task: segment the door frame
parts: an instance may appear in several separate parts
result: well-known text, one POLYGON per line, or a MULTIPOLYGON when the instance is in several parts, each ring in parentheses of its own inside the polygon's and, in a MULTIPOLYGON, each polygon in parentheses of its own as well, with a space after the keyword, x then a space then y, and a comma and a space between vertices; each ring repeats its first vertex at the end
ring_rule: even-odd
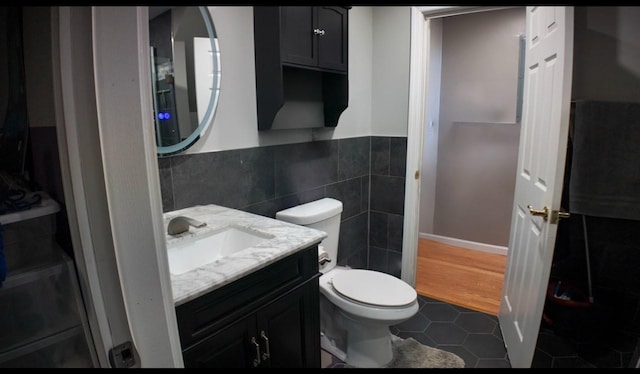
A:
POLYGON ((108 352, 113 346, 131 340, 122 294, 115 285, 119 284, 113 249, 109 239, 111 232, 106 222, 105 202, 99 152, 95 147, 99 140, 96 135, 95 101, 94 88, 90 78, 93 72, 89 69, 73 69, 77 65, 91 67, 91 47, 85 36, 91 34, 90 9, 86 7, 53 7, 51 11, 52 55, 52 80, 56 129, 62 182, 75 263, 84 309, 86 311, 90 334, 85 333, 90 350, 95 356, 94 367, 109 368, 108 352))
POLYGON ((410 10, 410 36, 409 103, 408 108, 407 149, 405 195, 401 275, 401 279, 410 285, 415 286, 419 230, 420 204, 420 174, 422 170, 422 163, 424 131, 428 110, 429 84, 428 77, 430 49, 430 19, 451 16, 513 8, 513 6, 412 6, 410 10))
POLYGON ((140 357, 140 367, 184 367, 179 336, 169 268, 159 178, 159 170, 153 113, 149 48, 149 19, 147 6, 92 7, 93 61, 99 135, 103 164, 106 196, 119 277, 132 337, 140 357))
POLYGON ((135 367, 184 367, 183 362, 168 267, 151 100, 150 65, 148 50, 148 7, 52 7, 52 31, 59 39, 53 41, 53 79, 58 139, 64 192, 79 279, 99 366, 105 368, 111 367, 108 357, 110 348, 128 341, 133 342, 137 354, 135 367))

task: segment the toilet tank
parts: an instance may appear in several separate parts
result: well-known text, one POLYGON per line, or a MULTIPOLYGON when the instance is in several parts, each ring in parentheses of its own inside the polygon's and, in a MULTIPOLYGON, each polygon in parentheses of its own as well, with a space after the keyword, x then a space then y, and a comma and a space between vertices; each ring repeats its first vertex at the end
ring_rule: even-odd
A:
POLYGON ((340 228, 341 214, 343 206, 341 201, 331 198, 325 198, 318 200, 296 206, 277 212, 275 218, 279 220, 308 227, 326 232, 328 236, 320 244, 323 250, 328 254, 331 261, 320 266, 320 272, 325 273, 333 268, 337 264, 338 242, 340 228))

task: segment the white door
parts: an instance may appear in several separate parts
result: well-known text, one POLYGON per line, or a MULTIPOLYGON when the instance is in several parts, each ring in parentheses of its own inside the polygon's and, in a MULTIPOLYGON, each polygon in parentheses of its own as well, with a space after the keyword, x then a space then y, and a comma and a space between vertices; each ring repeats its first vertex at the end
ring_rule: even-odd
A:
POLYGON ((535 349, 544 305, 552 260, 557 229, 557 220, 553 216, 560 206, 569 122, 573 49, 573 7, 527 7, 526 22, 527 41, 525 63, 526 68, 524 89, 523 122, 520 141, 516 186, 512 216, 507 265, 499 314, 499 321, 512 368, 530 367, 535 349), (546 206, 549 213, 533 215, 528 206, 535 210, 543 210, 546 206))
POLYGON ((99 367, 184 367, 183 363, 172 296, 162 221, 161 202, 153 127, 148 52, 148 39, 144 39, 148 23, 147 7, 61 7, 54 14, 59 25, 59 63, 53 64, 61 73, 56 75, 56 119, 60 125, 58 132, 64 186, 76 262, 99 367), (112 347, 117 354, 114 365, 108 357, 112 347), (131 341, 134 349, 116 348, 131 341))

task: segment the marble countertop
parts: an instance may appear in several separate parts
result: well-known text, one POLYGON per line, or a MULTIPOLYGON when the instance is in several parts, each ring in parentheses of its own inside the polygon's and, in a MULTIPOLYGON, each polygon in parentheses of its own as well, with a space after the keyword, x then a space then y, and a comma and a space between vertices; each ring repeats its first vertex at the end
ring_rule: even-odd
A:
POLYGON ((166 234, 167 248, 179 241, 192 239, 195 235, 200 235, 229 226, 242 227, 246 229, 273 236, 273 239, 268 239, 259 244, 190 271, 179 275, 171 274, 171 279, 174 302, 176 306, 180 305, 221 287, 269 265, 289 255, 322 241, 327 236, 325 232, 221 206, 211 204, 192 207, 165 213, 164 218, 164 225, 165 233, 170 220, 177 216, 186 216, 201 221, 206 222, 206 226, 199 228, 190 227, 189 231, 175 236, 166 234))

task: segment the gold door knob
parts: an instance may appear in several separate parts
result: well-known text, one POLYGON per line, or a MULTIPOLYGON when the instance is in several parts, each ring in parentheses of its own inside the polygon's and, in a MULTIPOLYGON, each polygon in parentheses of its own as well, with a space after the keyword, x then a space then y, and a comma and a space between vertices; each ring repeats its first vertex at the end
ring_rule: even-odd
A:
POLYGON ((548 220, 548 216, 549 210, 545 205, 541 210, 534 209, 531 205, 528 205, 527 207, 532 216, 539 216, 543 217, 543 220, 546 221, 548 220))
POLYGON ((559 219, 566 218, 570 218, 570 213, 557 210, 552 210, 550 214, 549 209, 545 206, 539 210, 534 208, 529 204, 527 207, 532 216, 541 216, 545 222, 549 220, 549 214, 551 217, 550 224, 558 224, 559 219))

